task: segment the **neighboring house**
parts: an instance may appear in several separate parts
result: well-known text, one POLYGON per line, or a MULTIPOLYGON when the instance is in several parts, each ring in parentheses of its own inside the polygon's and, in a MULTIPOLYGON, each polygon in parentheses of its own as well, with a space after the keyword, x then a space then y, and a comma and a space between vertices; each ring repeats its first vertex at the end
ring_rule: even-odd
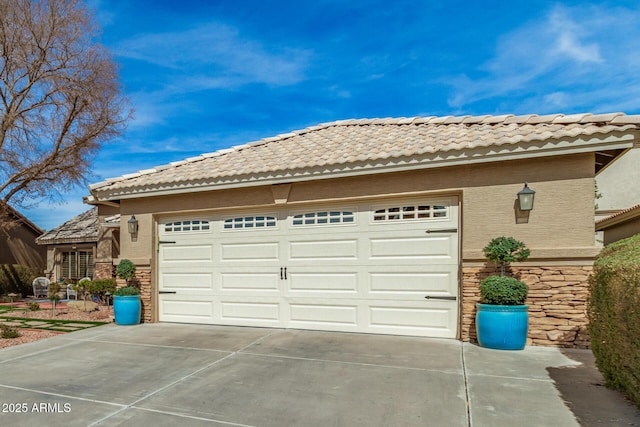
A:
POLYGON ((596 202, 597 206, 596 219, 602 219, 627 209, 640 203, 640 166, 640 142, 636 142, 636 146, 629 150, 613 163, 599 174, 597 178, 598 192, 601 196, 596 202))
POLYGON ((630 208, 621 211, 615 214, 596 221, 596 231, 599 231, 603 233, 603 244, 607 245, 614 242, 640 233, 640 203, 630 208))
MULTIPOLYGON (((96 269, 100 270, 104 264, 108 264, 108 273, 102 275, 111 277, 113 258, 118 256, 119 214, 112 212, 107 216, 99 218, 98 209, 94 207, 46 233, 36 240, 38 245, 46 246, 46 266, 45 275, 52 280, 67 279, 76 280, 86 277, 94 278, 96 269)), ((109 212, 108 207, 105 211, 109 212)))
POLYGON ((640 117, 615 114, 443 117, 349 120, 328 123, 93 184, 86 202, 97 206, 101 215, 120 209, 120 256, 135 262, 142 291, 144 320, 305 329, 475 339, 475 305, 479 300, 479 281, 496 270, 485 262, 482 249, 494 236, 512 236, 525 242, 531 250, 530 260, 512 266, 512 272, 530 285, 530 315, 529 344, 588 347, 586 308, 589 275, 597 249, 593 237, 595 174, 638 141, 640 117), (515 198, 526 182, 536 192, 533 211, 521 212, 515 198))
POLYGON ((9 206, 9 218, 12 223, 7 230, 0 230, 0 264, 17 264, 29 266, 36 274, 42 274, 45 264, 45 251, 35 243, 37 237, 45 232, 16 210, 9 206))

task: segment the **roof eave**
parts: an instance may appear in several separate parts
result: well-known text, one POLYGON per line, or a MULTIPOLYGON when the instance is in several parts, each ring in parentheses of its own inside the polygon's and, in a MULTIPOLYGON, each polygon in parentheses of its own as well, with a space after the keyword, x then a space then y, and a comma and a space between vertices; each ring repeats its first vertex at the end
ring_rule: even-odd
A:
POLYGON ((36 239, 36 244, 43 246, 48 245, 76 244, 91 243, 97 243, 97 238, 91 237, 83 238, 79 237, 77 238, 70 238, 48 239, 36 239))
POLYGON ((294 170, 275 171, 263 174, 257 174, 223 177, 213 180, 203 180, 169 183, 110 190, 107 185, 102 192, 97 184, 91 188, 91 204, 108 203, 121 200, 247 187, 325 179, 329 179, 395 172, 493 162, 585 153, 606 150, 627 149, 633 147, 636 137, 635 133, 617 132, 603 138, 571 139, 556 141, 541 140, 531 142, 526 145, 509 145, 481 147, 470 149, 430 153, 425 155, 386 159, 374 159, 353 163, 349 163, 294 170))
POLYGON ((17 210, 9 205, 7 205, 10 213, 15 216, 16 220, 21 222, 28 227, 37 234, 41 235, 46 232, 42 229, 17 210))
POLYGON ((595 225, 596 231, 601 231, 636 218, 640 216, 640 204, 639 204, 618 213, 602 219, 598 220, 595 225))

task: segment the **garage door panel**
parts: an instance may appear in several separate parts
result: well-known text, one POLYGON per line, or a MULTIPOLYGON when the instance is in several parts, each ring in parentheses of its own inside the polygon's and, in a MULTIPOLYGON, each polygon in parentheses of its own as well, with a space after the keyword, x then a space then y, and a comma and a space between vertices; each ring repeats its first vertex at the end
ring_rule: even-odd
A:
POLYGON ((388 333, 413 334, 421 336, 446 337, 455 336, 457 318, 455 302, 432 303, 426 302, 420 305, 406 305, 389 303, 381 304, 373 304, 368 307, 369 326, 371 332, 388 333))
POLYGON ((415 295, 422 297, 429 295, 457 296, 457 265, 422 266, 418 267, 414 266, 379 265, 368 270, 367 290, 370 297, 400 298, 404 296, 415 295))
POLYGON ((207 290, 212 290, 213 286, 213 274, 209 272, 205 272, 201 273, 162 273, 160 277, 160 289, 163 290, 192 290, 196 291, 207 290))
POLYGON ((325 270, 318 270, 297 268, 287 273, 288 277, 288 281, 287 286, 292 295, 302 294, 319 293, 329 297, 328 293, 338 292, 342 294, 347 293, 356 295, 358 291, 358 284, 359 280, 357 272, 352 270, 340 271, 336 266, 331 273, 325 270))
POLYGON ((169 246, 163 245, 160 251, 160 256, 164 263, 198 263, 204 261, 213 261, 213 246, 209 244, 207 245, 173 245, 169 246))
POLYGON ((255 242, 251 243, 221 243, 221 262, 239 261, 248 262, 271 261, 279 261, 280 259, 279 242, 255 242))
POLYGON ((251 291, 269 291, 278 292, 281 281, 278 274, 274 272, 255 273, 239 272, 225 272, 221 274, 221 291, 223 292, 227 291, 231 292, 236 291, 240 291, 244 292, 251 291))
POLYGON ((358 313, 358 309, 357 304, 348 305, 328 302, 324 303, 316 302, 292 302, 290 305, 290 327, 317 329, 322 329, 327 327, 327 325, 349 327, 355 329, 357 327, 358 313))
POLYGON ((281 317, 280 314, 280 303, 275 301, 273 302, 239 301, 221 301, 221 322, 240 322, 244 325, 279 325, 281 317))
POLYGON ((394 237, 372 238, 370 241, 370 255, 372 260, 385 259, 408 259, 441 260, 443 261, 452 260, 455 253, 451 251, 454 247, 453 236, 440 236, 436 237, 428 236, 409 236, 405 237, 394 237))
POLYGON ((211 298, 205 299, 182 298, 176 295, 160 295, 159 301, 160 317, 160 321, 188 323, 214 323, 214 303, 211 298))
POLYGON ((295 241, 289 242, 289 260, 296 261, 339 260, 357 260, 358 256, 358 239, 348 239, 346 240, 323 240, 301 241, 295 241))

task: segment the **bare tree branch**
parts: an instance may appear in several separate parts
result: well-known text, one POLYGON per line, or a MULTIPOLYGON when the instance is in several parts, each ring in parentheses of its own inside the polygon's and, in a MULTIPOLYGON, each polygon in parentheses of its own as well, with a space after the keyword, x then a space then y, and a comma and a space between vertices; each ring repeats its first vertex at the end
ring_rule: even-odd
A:
POLYGON ((121 134, 130 114, 128 101, 121 94, 116 67, 107 50, 96 42, 98 28, 80 0, 0 0, 0 214, 10 202, 19 206, 25 201, 58 195, 61 189, 83 182, 90 171, 90 162, 102 145, 121 134))

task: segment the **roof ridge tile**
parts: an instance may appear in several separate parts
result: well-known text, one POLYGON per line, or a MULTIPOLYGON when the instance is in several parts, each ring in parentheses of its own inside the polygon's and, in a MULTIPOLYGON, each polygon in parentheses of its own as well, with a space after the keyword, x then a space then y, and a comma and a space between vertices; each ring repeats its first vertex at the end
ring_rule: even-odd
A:
POLYGON ((535 124, 550 123, 557 118, 563 116, 562 114, 550 114, 546 115, 539 115, 533 116, 528 119, 527 124, 535 124))
POLYGON ((435 116, 430 118, 427 123, 432 124, 443 124, 448 120, 455 116, 448 115, 450 116, 445 116, 439 117, 435 116))
POLYGON ((476 116, 466 116, 464 120, 462 120, 463 125, 464 124, 476 124, 480 123, 488 117, 490 116, 488 115, 480 115, 476 116))
POLYGON ((505 120, 514 116, 512 114, 508 114, 506 115, 488 116, 480 123, 485 124, 495 124, 504 123, 505 120))
POLYGON ((623 113, 622 114, 622 115, 617 116, 611 120, 611 124, 640 124, 640 115, 627 115, 623 113))
POLYGON ((466 116, 449 116, 449 118, 442 123, 444 124, 460 124, 464 122, 464 120, 470 117, 472 117, 468 115, 464 115, 466 116))
POLYGON ((578 123, 582 122, 588 117, 592 116, 592 114, 590 113, 583 113, 581 114, 580 114, 563 115, 552 120, 553 125, 554 124, 561 124, 578 123))
POLYGON ((504 122, 506 124, 525 124, 533 117, 539 117, 535 114, 529 114, 527 115, 518 115, 507 118, 504 122))
POLYGON ((610 122, 615 118, 621 115, 623 115, 623 113, 608 113, 604 114, 593 114, 589 116, 584 118, 579 122, 582 123, 595 123, 610 122))

